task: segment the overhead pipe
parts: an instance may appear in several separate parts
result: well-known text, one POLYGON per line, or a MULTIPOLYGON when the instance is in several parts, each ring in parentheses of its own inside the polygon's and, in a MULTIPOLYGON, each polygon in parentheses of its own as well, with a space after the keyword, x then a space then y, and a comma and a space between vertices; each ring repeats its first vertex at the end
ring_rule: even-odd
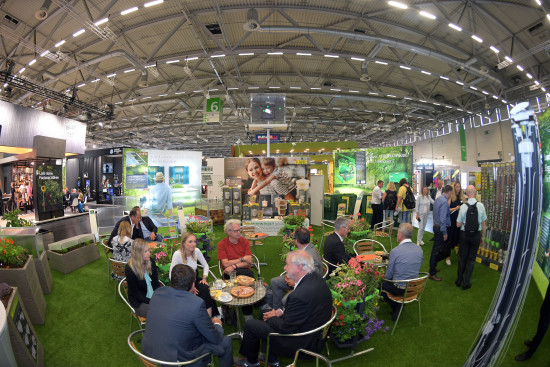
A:
POLYGON ((278 32, 288 32, 304 34, 327 34, 338 37, 341 37, 353 40, 358 40, 378 43, 384 46, 401 49, 409 52, 413 52, 418 54, 437 59, 444 62, 461 68, 473 74, 491 81, 499 85, 504 84, 501 80, 485 73, 479 69, 472 67, 467 62, 472 60, 463 61, 433 50, 423 46, 390 37, 373 36, 361 33, 339 30, 311 27, 287 26, 271 26, 267 25, 260 28, 259 32, 273 33, 278 32))

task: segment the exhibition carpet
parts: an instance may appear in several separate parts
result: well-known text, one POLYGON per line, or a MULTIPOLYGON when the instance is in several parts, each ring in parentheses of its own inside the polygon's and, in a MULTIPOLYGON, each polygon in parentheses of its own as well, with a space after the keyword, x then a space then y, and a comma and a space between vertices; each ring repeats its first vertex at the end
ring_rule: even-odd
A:
MULTIPOLYGON (((454 285, 458 258, 453 251, 451 266, 439 263, 441 282, 428 281, 422 301, 422 326, 418 326, 418 310, 416 304, 406 305, 394 335, 390 335, 393 324, 389 306, 382 301, 378 313, 379 318, 384 320, 391 331, 374 333, 371 339, 360 344, 357 351, 374 348, 372 352, 334 364, 343 367, 360 365, 383 366, 462 366, 482 323, 493 296, 500 274, 484 266, 476 264, 472 279, 472 288, 464 291, 454 285)), ((107 278, 107 261, 102 250, 101 259, 66 275, 51 270, 54 282, 52 292, 47 297, 46 325, 34 325, 38 335, 44 346, 47 367, 128 366, 141 366, 140 362, 129 349, 126 339, 130 332, 130 311, 118 296, 114 297, 115 283, 107 278)), ((547 351, 550 341, 548 335, 532 359, 522 363, 515 362, 512 357, 527 350, 522 341, 534 335, 538 319, 538 314, 542 299, 535 285, 531 284, 518 328, 503 361, 501 366, 545 366, 549 364, 547 351)), ((282 272, 283 265, 280 256, 280 237, 267 238, 266 258, 269 265, 261 268, 262 275, 267 281, 282 272)), ((427 271, 432 242, 428 240, 432 234, 426 233, 425 238, 423 271, 427 271)), ((329 340, 330 360, 346 355, 349 350, 338 350, 329 340)), ((224 237, 222 226, 215 226, 216 242, 224 237)), ((215 252, 210 262, 213 271, 218 274, 215 252)), ((314 227, 315 238, 321 238, 321 228, 314 227)), ((314 361, 299 362, 300 366, 314 366, 314 361)), ((234 341, 234 355, 237 355, 239 343, 234 341)), ((235 329, 224 325, 226 335, 235 329)), ((262 260, 263 252, 259 247, 257 256, 262 260)), ((283 358, 281 365, 287 365, 291 362, 283 358)), ((389 246, 389 239, 382 239, 382 243, 389 246)), ((134 320, 133 331, 138 328, 134 320)), ((416 230, 412 239, 416 239, 416 230)))

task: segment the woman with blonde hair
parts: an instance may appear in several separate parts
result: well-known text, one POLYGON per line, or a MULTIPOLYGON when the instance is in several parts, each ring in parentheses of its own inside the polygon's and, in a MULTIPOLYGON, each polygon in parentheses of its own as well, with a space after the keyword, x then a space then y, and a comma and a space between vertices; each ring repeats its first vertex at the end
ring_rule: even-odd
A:
POLYGON ((128 297, 130 305, 134 308, 136 315, 146 317, 151 296, 152 297, 154 290, 160 287, 158 276, 158 270, 153 258, 150 254, 150 249, 148 243, 142 239, 136 239, 131 248, 131 253, 130 258, 125 268, 125 273, 128 286, 128 297))
POLYGON ((382 197, 382 202, 384 206, 384 222, 389 219, 393 219, 394 215, 394 211, 397 203, 397 191, 394 182, 389 181, 387 185, 384 193, 382 197))
MULTIPOLYGON (((459 244, 459 238, 460 230, 457 226, 457 219, 459 211, 461 205, 466 202, 466 198, 463 191, 461 190, 461 186, 460 181, 455 181, 452 185, 453 188, 451 196, 449 200, 450 214, 451 226, 447 229, 448 235, 448 243, 451 249, 455 247, 459 244)), ((450 255, 446 260, 446 264, 450 266, 451 264, 450 255)))
POLYGON ((131 253, 131 249, 133 241, 131 238, 132 236, 132 232, 130 223, 126 221, 121 221, 118 231, 118 235, 113 238, 111 242, 113 249, 114 260, 124 262, 128 262, 131 253))
POLYGON ((430 204, 434 204, 434 201, 429 194, 429 190, 427 186, 422 187, 422 193, 417 197, 416 214, 416 218, 418 222, 417 244, 421 246, 424 245, 423 236, 430 210, 430 204))
POLYGON ((207 280, 209 272, 209 267, 200 249, 197 248, 197 242, 196 235, 187 231, 186 233, 182 234, 181 240, 180 249, 174 252, 171 263, 169 275, 171 275, 173 267, 179 264, 189 265, 196 272, 195 285, 190 291, 203 299, 208 313, 211 317, 220 315, 215 302, 212 298, 207 280), (198 275, 198 263, 200 263, 203 268, 203 276, 201 279, 198 275))

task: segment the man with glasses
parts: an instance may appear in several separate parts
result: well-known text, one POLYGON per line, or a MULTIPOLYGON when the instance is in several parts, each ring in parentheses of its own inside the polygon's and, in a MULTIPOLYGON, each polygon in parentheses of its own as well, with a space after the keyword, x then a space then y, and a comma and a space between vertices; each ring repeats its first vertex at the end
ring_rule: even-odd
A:
POLYGON ((346 253, 343 238, 348 236, 350 230, 349 228, 351 220, 345 217, 338 217, 335 222, 335 229, 334 233, 328 236, 325 241, 324 248, 324 259, 329 262, 329 273, 331 273, 335 268, 330 264, 334 264, 334 265, 346 263, 350 260, 351 256, 350 254, 346 253))
MULTIPOLYGON (((240 235, 240 220, 232 219, 226 222, 223 229, 228 236, 218 243, 218 253, 217 257, 222 265, 224 278, 229 279, 231 272, 235 271, 237 276, 242 275, 248 276, 254 278, 254 275, 250 267, 253 262, 249 241, 240 235)), ((252 306, 247 306, 243 308, 243 313, 247 319, 252 317, 252 306)))

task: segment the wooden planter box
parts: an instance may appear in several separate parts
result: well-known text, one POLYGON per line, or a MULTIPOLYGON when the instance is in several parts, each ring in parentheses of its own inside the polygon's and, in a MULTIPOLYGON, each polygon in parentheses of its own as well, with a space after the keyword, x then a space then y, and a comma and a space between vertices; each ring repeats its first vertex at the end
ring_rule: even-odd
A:
MULTIPOLYGON (((220 210, 210 210, 210 219, 212 219, 214 225, 215 224, 223 224, 224 222, 224 213, 223 209, 218 209, 220 210)), ((198 208, 195 208, 195 215, 200 215, 206 217, 207 215, 207 210, 202 209, 198 208)))
POLYGON ((34 261, 41 286, 44 294, 48 294, 51 293, 52 285, 53 285, 53 281, 48 260, 47 256, 46 251, 43 251, 39 258, 34 258, 34 261))
POLYGON ((30 255, 24 267, 16 269, 17 268, 9 269, 0 268, 0 282, 5 282, 14 287, 18 287, 21 299, 25 305, 27 311, 33 324, 44 324, 46 311, 46 303, 38 275, 33 257, 30 255))
POLYGON ((65 274, 69 273, 100 258, 99 247, 95 244, 90 244, 69 252, 61 254, 48 250, 48 257, 51 268, 65 274))
POLYGON ((14 287, 6 309, 8 326, 11 344, 14 356, 19 367, 33 367, 37 366, 41 367, 45 367, 44 354, 44 348, 37 335, 29 318, 29 315, 25 308, 25 303, 17 287, 14 287))

